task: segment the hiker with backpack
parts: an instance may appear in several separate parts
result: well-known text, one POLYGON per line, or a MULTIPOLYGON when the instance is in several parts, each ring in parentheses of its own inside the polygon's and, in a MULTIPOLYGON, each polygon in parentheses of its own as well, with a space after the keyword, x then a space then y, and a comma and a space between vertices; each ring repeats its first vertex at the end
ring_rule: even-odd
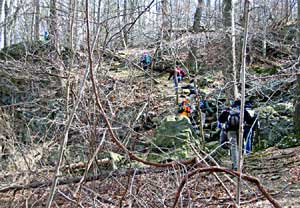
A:
POLYGON ((144 52, 141 58, 140 62, 144 70, 147 70, 151 65, 152 59, 149 53, 148 52, 144 52))
POLYGON ((180 88, 184 90, 187 89, 188 91, 188 95, 186 95, 190 97, 191 104, 194 104, 194 101, 198 93, 198 92, 195 81, 193 80, 195 79, 191 79, 188 85, 183 86, 180 88))
POLYGON ((189 91, 188 97, 189 96, 197 95, 197 90, 196 85, 194 79, 191 79, 189 82, 189 84, 181 87, 183 89, 188 89, 189 91))
POLYGON ((189 117, 192 112, 192 109, 190 105, 190 101, 186 98, 184 98, 182 102, 179 104, 178 113, 180 116, 184 116, 189 117))
POLYGON ((172 78, 174 82, 176 92, 177 90, 178 92, 178 83, 182 81, 183 79, 187 74, 185 70, 178 65, 176 65, 174 70, 171 71, 168 79, 169 81, 172 78), (177 76, 177 81, 176 79, 177 76))
POLYGON ((194 115, 195 111, 192 108, 190 104, 190 101, 188 97, 184 97, 183 101, 179 104, 178 112, 179 116, 185 116, 189 121, 193 128, 195 133, 198 135, 200 133, 196 120, 194 119, 194 115))
POLYGON ((201 116, 202 126, 204 126, 206 120, 207 114, 208 116, 211 115, 213 112, 213 110, 211 109, 207 100, 205 96, 205 98, 199 102, 199 107, 201 116))
MULTIPOLYGON (((221 130, 221 132, 220 136, 222 137, 227 136, 227 138, 230 144, 230 151, 232 164, 232 168, 233 170, 237 170, 238 150, 238 140, 240 121, 240 110, 241 102, 240 100, 236 100, 231 107, 224 109, 222 113, 220 115, 218 121, 223 127, 222 127, 224 131, 221 130)), ((244 113, 244 124, 247 125, 252 125, 253 123, 253 119, 245 108, 244 113)), ((222 138, 220 138, 224 141, 226 139, 222 138)))

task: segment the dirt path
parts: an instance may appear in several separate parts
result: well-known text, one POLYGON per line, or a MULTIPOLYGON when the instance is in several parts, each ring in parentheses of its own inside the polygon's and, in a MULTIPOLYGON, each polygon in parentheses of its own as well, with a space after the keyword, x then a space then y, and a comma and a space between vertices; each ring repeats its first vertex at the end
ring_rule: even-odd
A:
MULTIPOLYGON (((245 168, 246 173, 248 173, 259 178, 262 184, 268 187, 270 193, 275 194, 275 199, 277 199, 283 207, 300 207, 300 147, 295 147, 297 148, 281 149, 271 148, 259 153, 252 155, 246 159, 245 168)), ((271 207, 269 203, 265 201, 260 201, 255 204, 255 207, 271 207)))

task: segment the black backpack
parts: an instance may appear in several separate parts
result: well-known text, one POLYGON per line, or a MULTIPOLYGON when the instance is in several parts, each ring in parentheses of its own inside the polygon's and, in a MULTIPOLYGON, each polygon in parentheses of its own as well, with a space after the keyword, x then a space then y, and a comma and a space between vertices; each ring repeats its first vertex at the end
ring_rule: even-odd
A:
POLYGON ((240 119, 240 109, 237 107, 231 107, 229 113, 228 118, 226 124, 226 129, 231 130, 237 130, 239 129, 240 119))

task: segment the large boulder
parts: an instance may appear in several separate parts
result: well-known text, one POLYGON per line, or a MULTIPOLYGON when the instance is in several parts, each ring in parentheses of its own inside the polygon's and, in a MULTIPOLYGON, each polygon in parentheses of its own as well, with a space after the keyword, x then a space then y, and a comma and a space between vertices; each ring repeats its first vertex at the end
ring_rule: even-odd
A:
POLYGON ((255 111, 259 113, 260 128, 259 129, 258 138, 256 144, 257 149, 264 149, 272 146, 276 146, 284 148, 294 146, 298 142, 294 140, 292 134, 293 134, 292 105, 289 103, 278 103, 278 104, 261 107, 255 109, 255 111))
POLYGON ((168 116, 162 121, 160 126, 156 130, 155 134, 151 140, 151 151, 147 158, 150 160, 160 161, 169 160, 176 160, 180 159, 189 158, 191 150, 190 145, 192 143, 194 144, 199 142, 198 136, 196 134, 188 118, 183 116, 178 117, 174 116, 168 116))

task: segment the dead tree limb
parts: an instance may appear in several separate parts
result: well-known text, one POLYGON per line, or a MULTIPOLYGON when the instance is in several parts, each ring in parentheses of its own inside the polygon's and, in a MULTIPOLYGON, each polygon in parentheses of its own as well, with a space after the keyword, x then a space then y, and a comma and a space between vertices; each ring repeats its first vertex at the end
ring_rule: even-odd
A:
POLYGON ((256 177, 253 177, 248 175, 240 174, 240 172, 239 172, 224 168, 212 166, 213 167, 201 168, 197 169, 187 174, 182 180, 177 190, 174 203, 172 207, 175 208, 176 206, 182 190, 184 187, 184 186, 188 180, 190 178, 198 173, 207 172, 213 173, 220 172, 226 173, 236 177, 240 177, 244 180, 248 181, 256 185, 259 190, 260 190, 264 197, 268 199, 271 204, 276 208, 281 208, 281 205, 268 193, 266 189, 260 182, 256 177))
MULTIPOLYGON (((117 177, 117 178, 122 177, 126 177, 133 174, 138 175, 147 174, 160 173, 166 170, 163 168, 144 168, 142 169, 128 169, 121 171, 117 170, 113 172, 109 171, 109 173, 105 174, 98 175, 92 176, 88 176, 84 178, 83 182, 87 182, 106 179, 108 178, 117 177)), ((15 191, 15 192, 20 190, 31 189, 47 187, 51 186, 53 182, 52 180, 47 180, 49 181, 38 181, 23 185, 21 184, 13 185, 1 188, 0 189, 0 193, 3 193, 11 191, 15 191)), ((74 177, 58 178, 57 185, 64 185, 77 183, 81 181, 82 177, 83 176, 77 176, 79 177, 74 177)))

